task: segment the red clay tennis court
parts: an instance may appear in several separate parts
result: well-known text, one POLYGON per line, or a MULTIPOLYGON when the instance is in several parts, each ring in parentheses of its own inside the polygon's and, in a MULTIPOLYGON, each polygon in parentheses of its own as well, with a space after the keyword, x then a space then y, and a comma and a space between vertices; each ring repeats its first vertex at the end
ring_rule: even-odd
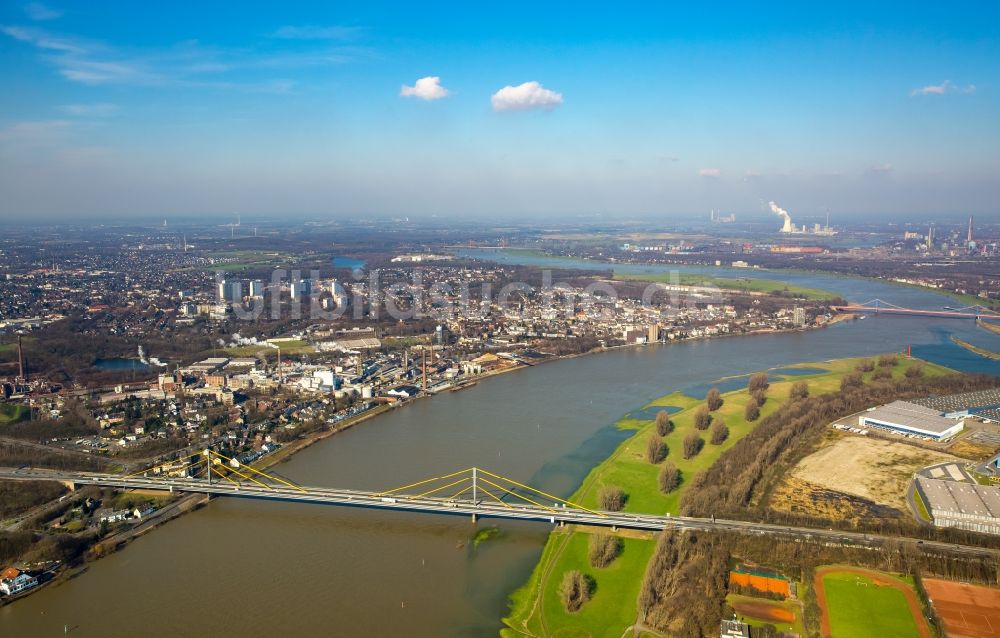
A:
POLYGON ((1000 638, 1000 589, 936 579, 923 579, 923 586, 929 597, 937 615, 943 624, 946 634, 951 638, 1000 638))

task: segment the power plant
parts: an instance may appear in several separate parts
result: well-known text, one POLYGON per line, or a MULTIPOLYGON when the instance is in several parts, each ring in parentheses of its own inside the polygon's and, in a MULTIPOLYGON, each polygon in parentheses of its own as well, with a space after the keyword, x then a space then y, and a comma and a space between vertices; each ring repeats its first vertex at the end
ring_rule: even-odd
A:
POLYGON ((770 211, 783 217, 783 224, 779 232, 787 234, 799 234, 808 235, 831 236, 838 233, 829 226, 829 213, 827 213, 827 221, 825 226, 817 223, 810 229, 805 225, 799 226, 795 226, 789 213, 784 209, 777 205, 775 201, 769 201, 770 211))

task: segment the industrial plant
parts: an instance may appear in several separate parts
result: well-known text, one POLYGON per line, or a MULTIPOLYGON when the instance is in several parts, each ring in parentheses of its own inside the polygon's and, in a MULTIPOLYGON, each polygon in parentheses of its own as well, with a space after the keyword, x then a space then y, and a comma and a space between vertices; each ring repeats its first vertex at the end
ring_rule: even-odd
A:
POLYGON ((805 225, 797 226, 793 223, 790 214, 784 209, 777 205, 774 201, 769 201, 770 210, 783 218, 783 224, 779 232, 787 234, 796 234, 826 236, 832 236, 838 233, 829 224, 829 213, 825 225, 815 224, 810 228, 805 225))

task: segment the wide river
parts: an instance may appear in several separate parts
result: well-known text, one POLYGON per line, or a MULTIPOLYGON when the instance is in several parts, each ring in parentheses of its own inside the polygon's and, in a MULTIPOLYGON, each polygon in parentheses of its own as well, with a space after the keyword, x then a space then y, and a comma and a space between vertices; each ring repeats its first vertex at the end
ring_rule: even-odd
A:
MULTIPOLYGON (((496 636, 509 592, 524 582, 540 554, 549 527, 531 523, 499 523, 505 534, 474 549, 469 541, 475 526, 463 518, 221 498, 135 541, 119 553, 95 562, 78 577, 0 609, 0 636, 58 636, 67 625, 74 636, 427 636, 496 636)), ((795 363, 902 350, 911 343, 914 355, 960 370, 1000 372, 1000 366, 951 344, 950 334, 1000 352, 1000 339, 964 320, 869 315, 868 320, 842 323, 823 330, 623 349, 546 364, 490 379, 472 388, 419 401, 312 446, 278 468, 281 473, 303 484, 379 490, 477 465, 562 495, 571 493, 593 465, 609 454, 624 436, 612 426, 619 417, 674 389, 704 392, 706 384, 720 378, 795 363)), ((899 305, 937 309, 956 302, 935 293, 868 280, 805 274, 753 273, 833 291, 855 302, 877 297, 899 305)), ((503 259, 538 265, 595 267, 587 263, 499 255, 503 259)))

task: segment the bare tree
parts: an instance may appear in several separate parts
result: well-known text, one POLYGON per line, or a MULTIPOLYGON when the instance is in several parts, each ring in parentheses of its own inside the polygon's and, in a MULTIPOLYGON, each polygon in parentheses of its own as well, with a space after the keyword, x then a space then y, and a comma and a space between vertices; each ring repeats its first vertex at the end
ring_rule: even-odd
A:
POLYGON ((722 420, 718 420, 711 426, 710 441, 713 445, 720 445, 729 437, 729 430, 726 424, 722 420))
POLYGON ((707 392, 706 401, 707 406, 710 411, 715 411, 722 407, 723 403, 719 389, 717 387, 713 387, 707 392))
POLYGON ((695 456, 700 452, 704 445, 704 439, 696 433, 690 433, 684 438, 683 442, 684 458, 689 459, 695 456))
POLYGON ((571 570, 565 573, 559 588, 559 594, 562 602, 567 611, 572 612, 576 612, 590 599, 592 587, 592 582, 590 578, 577 570, 571 570))
POLYGON ((696 411, 694 417, 694 424, 697 429, 702 430, 707 429, 712 419, 710 412, 707 405, 701 405, 696 411))
POLYGON ((795 400, 799 400, 807 398, 809 395, 809 391, 808 384, 804 381, 796 381, 792 386, 790 392, 790 397, 795 400))
POLYGON ((616 536, 609 534, 592 534, 589 539, 589 547, 588 554, 590 563, 593 567, 600 568, 606 567, 612 563, 621 553, 622 545, 621 539, 616 536))
POLYGON ((678 488, 681 481, 681 475, 679 469, 673 463, 669 462, 663 466, 659 475, 659 484, 660 490, 664 493, 669 493, 678 488))
POLYGON ((667 447, 660 436, 653 432, 648 440, 646 454, 647 461, 653 464, 658 464, 666 457, 668 452, 667 447))
POLYGON ((620 511, 623 507, 627 499, 627 495, 621 488, 614 486, 604 486, 599 493, 598 498, 601 508, 607 511, 620 511))
POLYGON ((661 437, 666 435, 673 431, 674 427, 672 420, 670 420, 669 415, 666 411, 660 410, 656 416, 656 431, 661 437))
POLYGON ((759 372, 751 375, 748 382, 748 389, 752 392, 758 390, 766 390, 769 385, 768 376, 766 372, 759 372))

